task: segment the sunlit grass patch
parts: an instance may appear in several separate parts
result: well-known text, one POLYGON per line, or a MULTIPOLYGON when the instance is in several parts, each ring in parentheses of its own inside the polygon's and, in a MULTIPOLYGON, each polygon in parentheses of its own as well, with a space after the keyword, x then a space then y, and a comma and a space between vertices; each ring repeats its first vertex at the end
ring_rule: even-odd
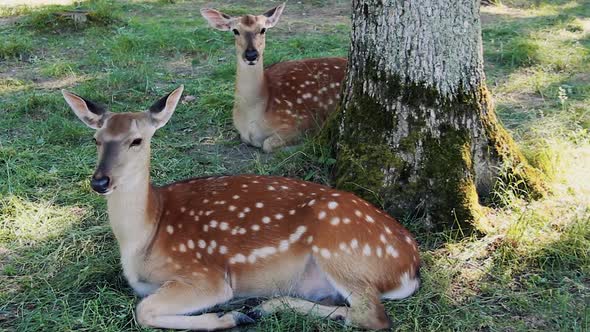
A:
POLYGON ((22 59, 26 57, 31 53, 33 48, 31 39, 26 36, 20 35, 6 35, 2 34, 4 35, 0 35, 0 59, 8 59, 13 58, 22 59))
POLYGON ((47 76, 54 77, 62 77, 76 74, 76 64, 71 61, 55 60, 53 61, 47 64, 43 67, 40 70, 42 74, 47 76))
POLYGON ((0 95, 4 94, 13 93, 17 91, 23 90, 27 88, 28 84, 27 83, 17 79, 9 78, 1 78, 0 81, 0 95))
POLYGON ((92 1, 84 2, 82 7, 64 6, 51 6, 41 9, 33 11, 31 14, 19 23, 23 27, 41 32, 60 33, 83 30, 91 26, 108 26, 113 24, 122 22, 117 2, 109 0, 98 0, 92 1))
POLYGON ((0 238, 4 241, 15 241, 21 243, 32 243, 49 238, 55 237, 73 225, 79 222, 86 214, 85 209, 74 207, 61 207, 50 201, 31 202, 25 199, 15 196, 8 196, 2 198, 0 202, 0 238))

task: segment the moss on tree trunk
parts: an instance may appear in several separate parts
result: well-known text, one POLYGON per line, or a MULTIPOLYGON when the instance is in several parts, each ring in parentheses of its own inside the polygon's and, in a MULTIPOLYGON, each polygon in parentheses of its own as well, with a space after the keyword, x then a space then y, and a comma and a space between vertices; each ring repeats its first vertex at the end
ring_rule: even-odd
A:
POLYGON ((468 225, 481 214, 481 203, 487 202, 498 178, 504 176, 537 198, 545 192, 541 175, 526 162, 510 136, 497 121, 485 82, 481 57, 481 42, 478 12, 473 1, 463 0, 443 4, 439 1, 426 1, 413 5, 398 1, 354 0, 353 5, 352 47, 349 58, 349 72, 340 111, 329 122, 324 134, 334 143, 337 162, 334 174, 335 183, 338 188, 354 192, 374 203, 381 204, 394 216, 421 215, 427 228, 446 228, 458 223, 468 225), (457 30, 457 22, 467 22, 457 30))

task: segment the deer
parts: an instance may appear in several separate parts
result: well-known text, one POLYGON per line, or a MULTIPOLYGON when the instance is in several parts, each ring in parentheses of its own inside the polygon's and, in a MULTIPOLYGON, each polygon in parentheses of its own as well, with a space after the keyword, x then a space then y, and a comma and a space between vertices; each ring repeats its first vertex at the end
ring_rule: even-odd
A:
POLYGON ((232 17, 217 10, 209 8, 201 8, 201 14, 213 28, 223 31, 232 31, 235 37, 237 68, 233 114, 233 123, 244 143, 260 148, 269 153, 285 146, 297 144, 304 136, 320 129, 329 115, 336 110, 340 99, 341 84, 346 73, 347 59, 340 57, 332 57, 287 61, 273 64, 264 70, 263 59, 265 47, 266 31, 277 24, 286 4, 284 3, 260 15, 246 15, 238 17, 232 17))
POLYGON ((321 316, 368 329, 386 329, 392 324, 380 299, 403 299, 418 290, 420 261, 417 243, 409 231, 383 211, 351 193, 292 178, 246 174, 242 175, 196 177, 157 187, 150 183, 150 146, 154 132, 169 122, 184 89, 180 86, 144 111, 119 113, 107 111, 105 107, 65 90, 61 92, 70 108, 85 125, 95 130, 94 138, 97 148, 97 165, 90 181, 92 190, 106 198, 109 223, 118 244, 123 274, 131 288, 142 298, 136 307, 136 320, 142 326, 168 329, 217 330, 254 322, 256 318, 285 310, 321 316), (250 312, 231 311, 218 313, 204 312, 232 298, 267 297, 250 312))

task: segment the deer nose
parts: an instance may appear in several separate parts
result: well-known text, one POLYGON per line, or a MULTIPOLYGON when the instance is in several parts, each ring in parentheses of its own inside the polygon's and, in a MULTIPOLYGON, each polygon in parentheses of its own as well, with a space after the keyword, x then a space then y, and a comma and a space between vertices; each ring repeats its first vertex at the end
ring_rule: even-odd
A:
POLYGON ((258 58, 258 54, 257 50, 253 49, 249 49, 245 51, 245 56, 246 60, 250 61, 254 61, 258 58))
POLYGON ((92 189, 98 193, 102 194, 107 192, 110 182, 110 178, 107 176, 96 176, 95 174, 91 180, 91 185, 92 189))

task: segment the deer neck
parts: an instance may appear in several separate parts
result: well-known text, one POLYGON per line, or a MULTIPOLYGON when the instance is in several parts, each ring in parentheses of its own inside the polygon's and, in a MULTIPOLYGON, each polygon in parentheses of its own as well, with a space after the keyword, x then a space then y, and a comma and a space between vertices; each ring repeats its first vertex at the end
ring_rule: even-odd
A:
POLYGON ((132 177, 127 178, 125 182, 119 184, 112 194, 108 196, 107 204, 109 219, 113 232, 118 242, 122 256, 133 255, 143 251, 150 243, 155 233, 158 222, 160 206, 159 195, 152 187, 150 183, 149 166, 149 157, 145 161, 138 166, 132 177))
POLYGON ((263 111, 266 104, 267 93, 262 56, 255 65, 248 65, 238 56, 235 97, 235 109, 241 112, 250 112, 263 111))

